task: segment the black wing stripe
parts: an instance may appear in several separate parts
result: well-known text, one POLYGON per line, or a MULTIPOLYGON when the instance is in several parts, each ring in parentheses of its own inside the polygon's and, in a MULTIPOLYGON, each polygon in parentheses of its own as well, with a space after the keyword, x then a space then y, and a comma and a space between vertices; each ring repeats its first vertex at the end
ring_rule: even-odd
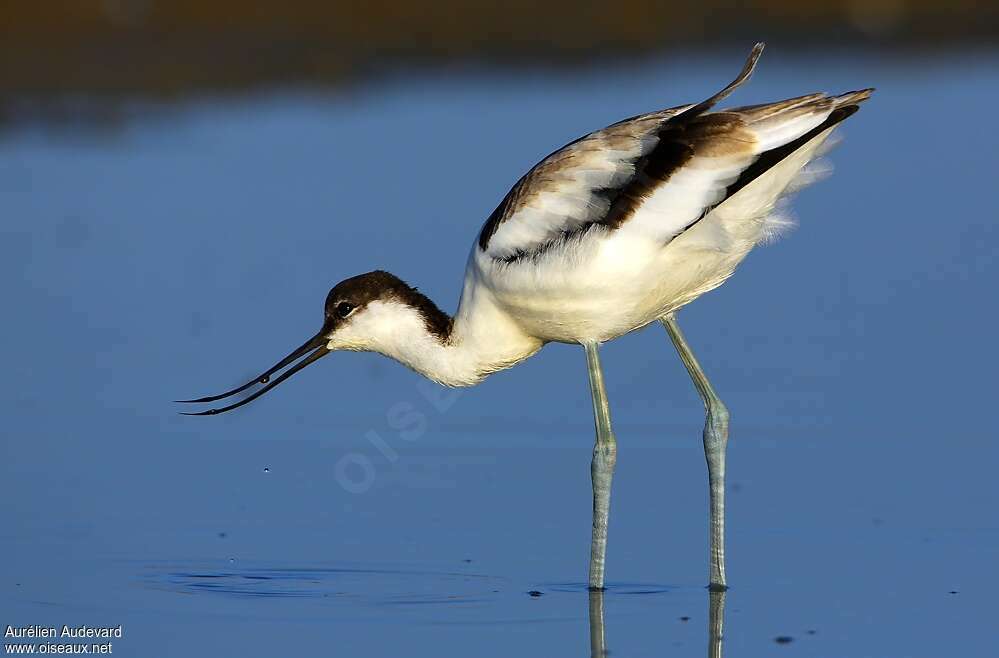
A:
POLYGON ((755 180, 808 143, 818 135, 841 122, 859 110, 859 105, 849 105, 834 109, 823 123, 798 138, 783 145, 762 153, 750 166, 746 168, 734 182, 727 187, 723 199, 717 203, 707 208, 692 222, 683 228, 673 239, 677 237, 698 223, 712 211, 755 180))
MULTIPOLYGON (((715 113, 697 116, 688 114, 667 120, 657 133, 658 143, 647 155, 638 157, 634 162, 635 173, 617 186, 591 190, 591 196, 606 200, 608 210, 600 217, 567 230, 527 250, 520 250, 498 259, 507 262, 514 262, 527 257, 539 256, 552 248, 581 235, 595 226, 602 226, 610 230, 618 229, 631 218, 652 194, 695 156, 698 145, 720 133, 738 127, 741 122, 736 116, 726 113, 715 113)), ((500 208, 490 218, 488 223, 492 223, 500 208)), ((515 197, 516 189, 508 196, 515 197)), ((480 246, 484 243, 480 235, 480 246)))

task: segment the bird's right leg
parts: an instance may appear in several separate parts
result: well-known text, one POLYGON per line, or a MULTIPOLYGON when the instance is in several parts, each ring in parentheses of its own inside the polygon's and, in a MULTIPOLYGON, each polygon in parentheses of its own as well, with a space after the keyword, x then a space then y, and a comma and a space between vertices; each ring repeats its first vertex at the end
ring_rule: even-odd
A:
POLYGON ((729 423, 729 412, 713 388, 695 357, 678 325, 674 313, 669 313, 661 319, 705 406, 706 416, 703 437, 704 450, 708 468, 710 511, 710 553, 709 586, 713 591, 727 589, 725 567, 724 538, 725 507, 724 503, 725 489, 725 462, 729 423))
POLYGON ((588 582, 590 590, 602 590, 604 586, 604 575, 611 486, 616 460, 616 440, 611 429, 609 406, 604 385, 597 343, 585 343, 583 346, 586 352, 596 431, 596 438, 591 465, 591 474, 593 494, 593 507, 591 551, 588 582))

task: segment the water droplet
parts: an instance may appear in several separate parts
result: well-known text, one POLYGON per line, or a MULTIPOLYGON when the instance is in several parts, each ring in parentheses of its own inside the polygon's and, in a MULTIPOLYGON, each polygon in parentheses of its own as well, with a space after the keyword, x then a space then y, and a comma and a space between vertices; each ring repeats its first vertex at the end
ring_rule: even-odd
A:
POLYGON ((234 557, 230 557, 232 558, 229 558, 229 563, 231 564, 235 564, 236 560, 234 557))
POLYGON ((536 598, 540 597, 544 594, 540 591, 536 590, 532 590, 528 592, 529 596, 536 598))
POLYGON ((264 467, 263 472, 265 473, 269 473, 270 471, 269 467, 264 467))
POLYGON ((268 376, 264 376, 259 379, 259 383, 262 384, 266 384, 270 381, 270 377, 268 376))

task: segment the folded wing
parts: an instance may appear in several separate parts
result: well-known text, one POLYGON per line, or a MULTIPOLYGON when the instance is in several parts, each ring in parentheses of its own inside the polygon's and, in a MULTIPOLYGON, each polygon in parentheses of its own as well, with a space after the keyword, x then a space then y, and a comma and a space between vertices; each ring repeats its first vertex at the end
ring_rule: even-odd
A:
POLYGON ((478 248, 494 259, 507 262, 542 254, 593 229, 639 231, 667 243, 784 159, 853 113, 873 90, 863 90, 832 97, 817 93, 768 104, 714 112, 709 110, 750 77, 762 50, 762 44, 756 45, 739 76, 721 91, 699 104, 669 109, 628 119, 588 135, 551 154, 528 172, 514 187, 488 219, 479 236, 478 248))

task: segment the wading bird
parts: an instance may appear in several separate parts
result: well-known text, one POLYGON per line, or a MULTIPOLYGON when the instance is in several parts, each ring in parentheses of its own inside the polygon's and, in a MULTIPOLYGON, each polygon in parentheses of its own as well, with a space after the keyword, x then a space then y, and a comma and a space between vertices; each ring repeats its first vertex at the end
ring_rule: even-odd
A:
POLYGON ((868 89, 832 96, 816 93, 767 104, 717 111, 713 107, 749 78, 764 47, 757 43, 737 79, 707 100, 633 117, 588 134, 549 155, 521 178, 486 221, 470 254, 458 309, 452 318, 421 293, 391 273, 376 271, 349 278, 335 285, 326 297, 324 322, 319 332, 260 377, 226 393, 183 402, 206 403, 236 395, 258 384, 264 386, 234 404, 191 415, 214 415, 249 403, 325 355, 338 350, 371 351, 387 356, 445 386, 470 386, 535 354, 547 342, 582 344, 587 360, 596 431, 592 463, 593 513, 589 587, 603 589, 609 504, 616 449, 597 346, 658 320, 664 325, 707 409, 703 438, 710 488, 710 588, 724 590, 724 484, 729 415, 682 335, 675 316, 676 310, 724 282, 754 246, 772 236, 782 224, 775 207, 780 199, 801 183, 808 165, 838 123, 852 115, 874 90, 868 89))

